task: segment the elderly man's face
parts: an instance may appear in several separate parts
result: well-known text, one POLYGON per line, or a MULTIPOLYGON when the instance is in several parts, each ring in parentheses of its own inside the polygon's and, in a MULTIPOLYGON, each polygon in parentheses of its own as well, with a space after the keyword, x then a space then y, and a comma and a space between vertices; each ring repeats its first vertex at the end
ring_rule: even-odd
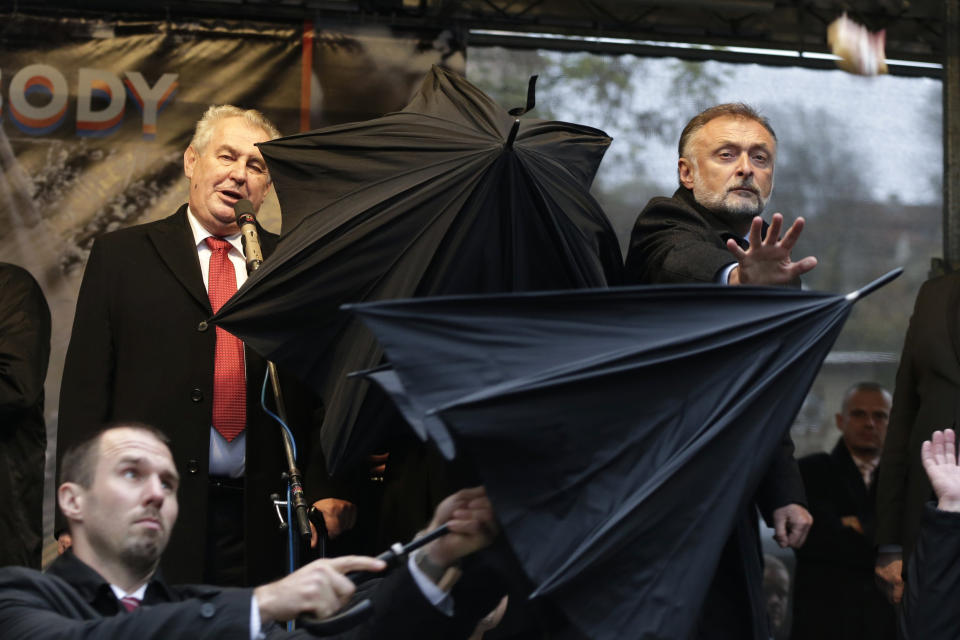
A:
POLYGON ((255 211, 259 210, 270 188, 270 180, 265 162, 255 144, 269 140, 269 134, 240 117, 232 117, 221 120, 215 124, 210 141, 201 152, 191 146, 184 152, 184 173, 190 180, 189 206, 191 210, 203 227, 212 234, 219 236, 231 235, 238 232, 233 205, 242 198, 250 200, 255 211))
POLYGON ((684 157, 679 158, 678 169, 681 183, 692 191, 696 201, 709 210, 732 216, 736 219, 749 222, 753 217, 761 213, 772 191, 776 142, 763 125, 753 119, 731 116, 721 116, 710 121, 694 134, 688 142, 684 157))
POLYGON ((849 450, 859 455, 872 457, 880 454, 885 439, 892 401, 887 393, 875 390, 859 390, 850 394, 846 400, 843 411, 836 415, 836 423, 849 450))
POLYGON ((137 429, 117 428, 103 434, 93 481, 88 489, 81 489, 81 522, 94 553, 103 560, 118 560, 131 567, 148 568, 155 565, 166 546, 178 514, 177 491, 179 477, 168 447, 149 432, 137 429))

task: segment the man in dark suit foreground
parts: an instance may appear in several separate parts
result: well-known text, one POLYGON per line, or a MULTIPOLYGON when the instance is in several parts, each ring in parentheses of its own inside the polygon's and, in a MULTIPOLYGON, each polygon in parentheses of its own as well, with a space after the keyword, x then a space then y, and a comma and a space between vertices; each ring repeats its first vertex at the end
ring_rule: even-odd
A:
MULTIPOLYGON (((95 241, 83 277, 61 388, 58 433, 58 457, 104 423, 131 420, 155 425, 171 436, 175 463, 183 472, 180 523, 163 561, 166 577, 177 582, 255 586, 283 573, 285 543, 275 519, 270 494, 284 492, 281 472, 286 470, 279 426, 259 407, 266 361, 233 336, 206 321, 247 278, 244 255, 233 206, 247 198, 258 212, 272 185, 267 167, 256 145, 279 136, 277 129, 259 112, 222 104, 206 110, 184 155, 184 172, 189 181, 189 202, 165 219, 104 234, 95 241)), ((281 375, 288 412, 299 450, 309 452, 316 402, 290 378, 281 375)), ((278 242, 277 235, 258 230, 264 255, 269 256, 278 242)), ((306 486, 308 499, 326 498, 345 509, 316 482, 306 486)), ((313 478, 326 478, 325 470, 310 469, 301 455, 301 471, 313 478)), ((332 536, 349 525, 329 518, 326 525, 332 536)))
POLYGON ((874 568, 876 520, 875 503, 878 466, 890 413, 891 397, 889 392, 877 383, 865 382, 854 385, 845 394, 841 412, 836 415, 836 423, 843 436, 830 453, 819 453, 804 457, 799 464, 814 522, 804 546, 796 551, 797 563, 794 596, 793 639, 838 640, 892 640, 897 636, 894 610, 874 583, 874 568))
MULTIPOLYGON (((76 637, 157 639, 196 638, 288 638, 274 623, 305 615, 328 617, 345 604, 354 593, 354 584, 342 574, 347 571, 380 571, 385 565, 378 559, 355 556, 317 560, 281 580, 252 589, 203 586, 175 587, 163 582, 156 569, 177 519, 179 475, 163 433, 145 425, 132 424, 105 429, 65 453, 58 501, 72 534, 72 548, 60 556, 45 574, 19 567, 0 570, 0 624, 4 638, 69 638, 76 637)), ((374 614, 359 627, 335 637, 343 639, 382 638, 466 638, 480 617, 495 606, 499 595, 485 585, 470 584, 470 570, 466 570, 452 592, 443 591, 435 584, 463 557, 489 545, 496 533, 492 509, 482 488, 464 489, 441 503, 430 526, 448 523, 451 533, 422 547, 406 564, 372 587, 368 595, 374 603, 374 614)), ((295 637, 312 637, 302 630, 295 637)))
MULTIPOLYGON (((770 123, 746 104, 721 104, 699 113, 686 125, 679 139, 678 177, 681 184, 672 198, 656 197, 649 202, 635 223, 625 266, 629 282, 647 284, 700 282, 736 285, 747 284, 799 286, 799 276, 816 266, 813 256, 794 262, 790 255, 804 224, 801 217, 780 237, 782 214, 774 214, 769 228, 759 216, 771 194, 777 143, 770 123)), ((705 601, 696 638, 767 639, 769 635, 762 589, 762 565, 754 506, 750 505, 738 522, 725 547, 705 601)), ((813 520, 805 507, 802 483, 793 455, 793 445, 787 433, 754 497, 756 506, 776 532, 775 538, 782 547, 800 547, 813 520)))

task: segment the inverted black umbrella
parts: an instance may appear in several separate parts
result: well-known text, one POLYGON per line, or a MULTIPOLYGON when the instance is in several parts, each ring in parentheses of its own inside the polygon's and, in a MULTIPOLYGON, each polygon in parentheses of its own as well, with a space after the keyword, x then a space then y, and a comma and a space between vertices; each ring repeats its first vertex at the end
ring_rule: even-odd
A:
POLYGON ((352 306, 383 344, 392 367, 374 373, 421 434, 434 440, 446 455, 472 459, 482 477, 509 542, 540 595, 552 597, 578 627, 592 639, 689 637, 727 536, 752 495, 857 297, 900 274, 896 272, 850 296, 771 288, 692 286, 618 288, 609 290, 382 302, 352 306))
POLYGON ((588 189, 611 138, 596 129, 567 123, 517 119, 461 77, 435 66, 405 110, 369 121, 332 127, 259 145, 275 182, 286 228, 276 250, 213 319, 285 370, 293 372, 321 393, 327 407, 321 439, 331 470, 336 468, 358 434, 353 428, 367 395, 368 382, 346 381, 345 373, 378 365, 383 355, 375 340, 359 322, 338 310, 342 303, 429 295, 601 287, 619 282, 622 260, 615 233, 588 189))

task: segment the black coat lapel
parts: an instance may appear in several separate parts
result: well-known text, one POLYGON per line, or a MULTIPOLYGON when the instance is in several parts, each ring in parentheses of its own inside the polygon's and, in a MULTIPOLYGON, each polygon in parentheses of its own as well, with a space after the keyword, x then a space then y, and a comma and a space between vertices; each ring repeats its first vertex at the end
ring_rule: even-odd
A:
POLYGON ((846 490, 855 503, 859 504, 866 501, 868 491, 861 472, 846 446, 841 438, 831 453, 831 457, 839 472, 846 490))
POLYGON ((186 214, 187 205, 183 205, 176 213, 149 228, 149 236, 162 260, 185 289, 206 309, 212 314, 208 296, 202 278, 198 255, 186 214))

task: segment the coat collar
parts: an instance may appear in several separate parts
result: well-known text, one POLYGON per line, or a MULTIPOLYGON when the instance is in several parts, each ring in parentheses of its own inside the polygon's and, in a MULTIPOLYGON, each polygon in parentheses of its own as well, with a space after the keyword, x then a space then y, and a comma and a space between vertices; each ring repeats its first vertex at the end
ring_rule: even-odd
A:
POLYGON ((181 284, 202 307, 212 314, 209 299, 202 278, 198 255, 186 213, 187 206, 185 203, 176 213, 148 227, 148 234, 158 253, 160 258, 181 284))
POLYGON ((831 458, 841 474, 841 476, 848 487, 855 495, 861 495, 872 494, 876 487, 877 483, 877 467, 874 470, 872 475, 873 479, 869 490, 864 482, 862 474, 841 436, 830 454, 831 458))
MULTIPOLYGON (((725 216, 716 213, 704 207, 696 201, 691 190, 681 185, 672 197, 681 201, 687 205, 703 218, 706 223, 720 235, 724 243, 729 239, 733 239, 745 251, 749 246, 748 240, 732 232, 732 223, 725 216)), ((769 224, 764 220, 760 237, 765 238, 769 224)))
MULTIPOLYGON (((122 609, 108 582, 92 568, 77 558, 71 550, 67 550, 50 565, 46 573, 60 578, 66 582, 95 610, 103 616, 117 615, 122 609)), ((146 604, 174 601, 176 599, 157 571, 148 584, 144 600, 146 604)))
MULTIPOLYGON (((211 315, 213 314, 202 276, 197 249, 187 215, 187 207, 185 203, 175 214, 146 226, 147 232, 161 259, 190 295, 211 315)), ((278 240, 277 236, 266 231, 257 223, 258 233, 264 258, 268 257, 276 247, 278 240)))

